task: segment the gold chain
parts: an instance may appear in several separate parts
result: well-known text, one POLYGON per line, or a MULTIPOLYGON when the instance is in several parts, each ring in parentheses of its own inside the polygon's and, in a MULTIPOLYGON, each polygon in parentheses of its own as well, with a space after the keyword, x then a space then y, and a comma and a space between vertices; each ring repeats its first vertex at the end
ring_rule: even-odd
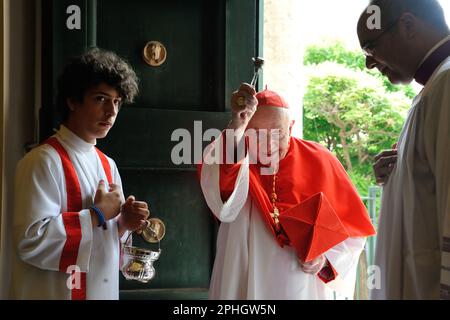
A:
POLYGON ((277 231, 279 231, 279 214, 280 216, 279 210, 276 205, 276 202, 278 199, 276 191, 276 181, 278 178, 276 174, 273 177, 272 191, 271 198, 272 205, 273 209, 273 213, 271 213, 271 217, 272 217, 275 223, 275 228, 276 226, 277 231))

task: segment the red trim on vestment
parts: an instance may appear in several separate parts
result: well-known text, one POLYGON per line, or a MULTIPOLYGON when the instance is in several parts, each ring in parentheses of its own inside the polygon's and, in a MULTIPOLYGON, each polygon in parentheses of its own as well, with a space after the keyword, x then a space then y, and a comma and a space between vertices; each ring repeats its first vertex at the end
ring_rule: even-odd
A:
MULTIPOLYGON (((66 233, 66 239, 60 260, 60 272, 67 272, 68 268, 77 264, 78 253, 82 237, 81 225, 80 220, 79 213, 82 209, 82 201, 80 184, 75 169, 67 152, 58 140, 54 136, 45 142, 56 150, 61 160, 65 177, 67 198, 67 210, 69 211, 62 214, 63 221, 66 233)), ((79 289, 72 289, 72 300, 86 300, 86 274, 81 272, 81 285, 79 289)))
POLYGON ((100 159, 104 170, 109 184, 112 184, 112 173, 110 164, 105 154, 101 152, 98 148, 95 148, 100 159))

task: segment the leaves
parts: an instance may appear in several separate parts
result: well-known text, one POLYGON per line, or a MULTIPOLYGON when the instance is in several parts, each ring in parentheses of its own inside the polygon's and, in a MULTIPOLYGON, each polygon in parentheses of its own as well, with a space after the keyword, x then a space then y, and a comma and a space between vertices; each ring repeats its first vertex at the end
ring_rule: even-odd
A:
POLYGON ((388 79, 381 74, 378 70, 370 70, 366 69, 366 64, 364 55, 359 51, 352 51, 347 49, 344 44, 338 41, 327 43, 308 46, 304 55, 304 66, 312 66, 321 64, 325 62, 334 62, 355 71, 364 71, 365 73, 381 80, 386 91, 391 92, 401 92, 408 98, 413 99, 416 94, 410 85, 394 85, 390 83, 388 79))
POLYGON ((369 185, 375 184, 372 172, 372 165, 374 156, 383 150, 388 149, 396 142, 408 110, 415 93, 411 86, 394 86, 378 72, 365 69, 365 58, 361 53, 347 50, 342 44, 337 42, 328 46, 312 46, 307 48, 304 61, 308 82, 303 102, 304 108, 304 139, 320 142, 330 150, 335 153, 351 176, 362 194, 366 194, 369 185))

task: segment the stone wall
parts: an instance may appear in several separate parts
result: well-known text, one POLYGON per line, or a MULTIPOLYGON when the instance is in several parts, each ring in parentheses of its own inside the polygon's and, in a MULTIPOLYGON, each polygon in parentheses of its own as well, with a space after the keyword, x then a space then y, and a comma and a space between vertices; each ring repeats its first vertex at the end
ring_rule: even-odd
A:
POLYGON ((267 85, 269 89, 276 91, 284 97, 290 105, 292 115, 296 122, 294 130, 295 136, 301 136, 302 132, 302 101, 304 82, 302 68, 304 46, 302 42, 301 31, 301 1, 297 0, 264 0, 264 57, 266 61, 264 69, 264 86, 267 85))

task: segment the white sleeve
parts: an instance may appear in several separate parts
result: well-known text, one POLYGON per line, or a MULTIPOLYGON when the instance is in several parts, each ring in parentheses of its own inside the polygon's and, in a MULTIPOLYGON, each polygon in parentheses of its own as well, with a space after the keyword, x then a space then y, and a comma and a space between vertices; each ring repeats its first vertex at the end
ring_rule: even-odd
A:
POLYGON ((349 297, 353 297, 354 293, 356 279, 357 269, 359 262, 360 255, 364 247, 367 238, 349 238, 329 250, 325 254, 325 256, 337 273, 337 277, 332 281, 326 284, 332 289, 344 296, 349 297))
POLYGON ((234 189, 230 197, 225 203, 222 201, 220 189, 220 164, 211 162, 208 165, 208 159, 212 158, 211 153, 215 150, 222 150, 219 141, 223 136, 221 138, 215 141, 208 146, 205 152, 205 161, 202 168, 200 181, 202 190, 207 204, 217 218, 223 222, 229 223, 234 221, 243 207, 248 197, 249 185, 249 160, 248 155, 242 160, 241 165, 235 184, 234 189), (216 143, 219 143, 218 147, 216 143))
POLYGON ((18 254, 22 260, 36 267, 47 270, 66 272, 68 270, 60 270, 60 266, 64 265, 63 257, 68 257, 80 268, 81 272, 88 272, 92 238, 92 224, 89 210, 71 213, 63 212, 62 197, 60 188, 65 188, 65 181, 62 177, 62 166, 56 153, 43 147, 31 152, 23 159, 19 163, 16 170, 15 193, 14 232, 14 239, 18 249, 18 254))

